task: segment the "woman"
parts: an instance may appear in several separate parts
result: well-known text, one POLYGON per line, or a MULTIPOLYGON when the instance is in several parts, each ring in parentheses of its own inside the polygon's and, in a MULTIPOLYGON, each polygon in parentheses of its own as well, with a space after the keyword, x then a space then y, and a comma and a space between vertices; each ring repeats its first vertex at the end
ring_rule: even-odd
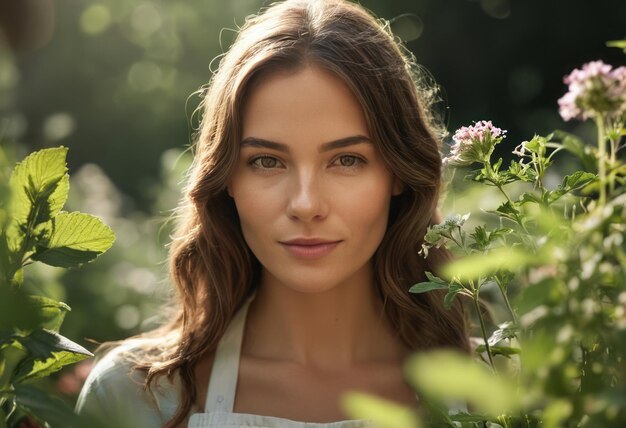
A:
POLYGON ((182 426, 347 427, 368 426, 366 421, 348 421, 337 403, 346 390, 363 390, 412 406, 417 399, 402 377, 402 360, 411 352, 437 347, 469 348, 461 306, 445 311, 440 293, 409 294, 409 286, 424 279, 424 271, 434 271, 447 254, 433 252, 425 262, 418 254, 426 228, 434 219, 440 184, 440 139, 434 128, 426 90, 418 86, 411 57, 397 43, 382 24, 356 4, 340 0, 287 0, 248 20, 214 75, 203 103, 203 118, 176 234, 170 249, 171 279, 177 290, 176 312, 168 324, 109 353, 94 369, 79 399, 78 411, 120 416, 132 426, 182 426))

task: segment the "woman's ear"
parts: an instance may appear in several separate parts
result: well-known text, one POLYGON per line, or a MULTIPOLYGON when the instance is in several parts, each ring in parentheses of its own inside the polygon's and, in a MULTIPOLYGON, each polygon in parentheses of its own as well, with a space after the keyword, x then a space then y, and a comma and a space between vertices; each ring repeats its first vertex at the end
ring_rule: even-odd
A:
POLYGON ((405 185, 398 177, 394 176, 392 186, 392 196, 397 196, 404 192, 404 191, 406 187, 405 185))

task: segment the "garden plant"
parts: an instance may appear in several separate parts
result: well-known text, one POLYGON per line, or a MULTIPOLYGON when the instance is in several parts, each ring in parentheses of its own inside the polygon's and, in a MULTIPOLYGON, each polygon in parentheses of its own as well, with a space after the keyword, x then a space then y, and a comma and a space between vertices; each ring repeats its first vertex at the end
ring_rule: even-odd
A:
MULTIPOLYGON (((501 197, 498 205, 477 212, 450 215, 427 231, 421 253, 426 257, 433 247, 447 246, 457 257, 437 276, 428 271, 427 281, 412 286, 412 293, 440 292, 446 305, 461 297, 476 319, 478 339, 473 357, 444 350, 414 355, 406 364, 406 376, 423 403, 418 412, 375 397, 356 393, 346 397, 344 405, 353 415, 372 418, 384 427, 458 426, 469 427, 626 427, 626 186, 626 164, 618 157, 626 134, 626 67, 616 67, 596 61, 587 63, 564 78, 569 90, 558 102, 562 119, 594 122, 598 138, 592 146, 573 134, 558 131, 513 145, 506 142, 506 132, 485 120, 455 131, 449 155, 444 158, 444 168, 452 172, 470 168, 465 178, 477 186, 487 186, 501 197), (482 295, 497 296, 496 302, 506 309, 504 319, 497 320, 483 301, 482 295), (495 146, 508 144, 515 158, 506 166, 494 156, 495 146), (486 222, 469 225, 475 217, 486 217, 486 222), (559 159, 567 159, 566 166, 559 165, 559 159), (561 173, 575 164, 578 168, 561 173)), ((614 42, 617 47, 626 47, 626 42, 614 42)))
POLYGON ((113 231, 98 218, 84 213, 61 211, 69 194, 69 177, 66 163, 67 147, 57 147, 34 152, 16 165, 9 177, 6 151, 0 150, 0 368, 0 427, 20 426, 25 420, 39 425, 60 427, 83 426, 64 403, 49 393, 33 385, 33 381, 44 378, 66 366, 93 356, 89 351, 58 333, 66 313, 71 309, 65 304, 45 296, 26 293, 22 288, 25 268, 36 261, 60 268, 75 268, 94 259, 109 249, 114 241, 113 231))

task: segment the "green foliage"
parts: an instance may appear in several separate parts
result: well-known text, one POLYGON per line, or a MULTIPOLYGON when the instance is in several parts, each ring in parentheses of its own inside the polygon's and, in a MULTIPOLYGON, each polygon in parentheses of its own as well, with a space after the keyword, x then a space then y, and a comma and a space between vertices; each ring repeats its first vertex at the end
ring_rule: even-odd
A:
MULTIPOLYGON (((465 178, 475 186, 494 190, 500 198, 493 206, 463 215, 452 215, 427 230, 420 253, 426 257, 431 248, 445 246, 459 257, 436 273, 426 272, 427 281, 412 285, 409 291, 416 294, 445 289, 444 306, 449 308, 458 295, 473 306, 477 337, 472 356, 440 351, 416 354, 407 361, 406 372, 423 405, 416 411, 422 422, 434 427, 621 427, 626 426, 626 214, 626 165, 616 154, 622 149, 626 117, 594 117, 599 132, 595 148, 576 136, 560 131, 544 136, 536 135, 518 145, 513 152, 519 157, 503 170, 501 159, 480 158, 465 178), (574 154, 582 168, 568 171, 557 164, 561 153, 574 154), (493 311, 486 311, 485 295, 506 308, 500 325, 493 311), (466 403, 469 411, 453 413, 454 403, 466 403), (471 224, 471 219, 484 215, 488 220, 485 224, 471 224)), ((493 150, 481 148, 487 154, 493 150)))
POLYGON ((623 49, 626 54, 626 40, 617 40, 615 41, 611 41, 607 42, 607 46, 612 47, 623 49))
POLYGON ((438 401, 453 400, 461 403, 468 402, 477 413, 496 417, 503 413, 514 411, 518 404, 514 387, 495 375, 486 367, 462 355, 448 351, 434 351, 413 356, 406 362, 406 369, 410 380, 420 395, 438 401))
MULTIPOLYGON (((93 356, 88 350, 59 334, 59 330, 70 307, 66 304, 44 296, 28 294, 21 288, 24 268, 36 261, 58 267, 73 268, 90 261, 110 248, 114 240, 113 231, 96 217, 76 212, 68 213, 62 211, 69 194, 69 177, 66 162, 67 148, 60 147, 36 151, 16 165, 10 176, 9 185, 2 189, 2 202, 0 209, 0 350, 0 426, 18 425, 21 418, 28 417, 53 426, 78 426, 76 418, 63 403, 28 383, 48 376, 64 367, 93 356)), ((4 151, 0 149, 0 160, 5 159, 4 151)))
POLYGON ((358 414, 367 419, 374 421, 376 425, 382 428, 403 428, 407 427, 422 428, 421 422, 411 410, 387 400, 367 394, 358 392, 350 392, 342 399, 342 406, 349 412, 353 414, 358 414))

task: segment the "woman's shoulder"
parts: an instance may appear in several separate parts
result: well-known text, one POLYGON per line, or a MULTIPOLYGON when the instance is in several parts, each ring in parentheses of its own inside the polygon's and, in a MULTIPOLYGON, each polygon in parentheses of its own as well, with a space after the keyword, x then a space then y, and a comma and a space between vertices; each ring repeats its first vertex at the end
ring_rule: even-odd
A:
POLYGON ((125 341, 111 349, 99 359, 90 373, 81 392, 76 407, 77 412, 97 419, 107 421, 108 426, 159 426, 172 417, 177 409, 180 386, 180 380, 176 374, 170 379, 164 376, 156 379, 149 391, 145 386, 146 372, 136 368, 137 358, 151 344, 144 339, 134 339, 125 341), (114 425, 110 425, 111 418, 120 418, 114 425))

